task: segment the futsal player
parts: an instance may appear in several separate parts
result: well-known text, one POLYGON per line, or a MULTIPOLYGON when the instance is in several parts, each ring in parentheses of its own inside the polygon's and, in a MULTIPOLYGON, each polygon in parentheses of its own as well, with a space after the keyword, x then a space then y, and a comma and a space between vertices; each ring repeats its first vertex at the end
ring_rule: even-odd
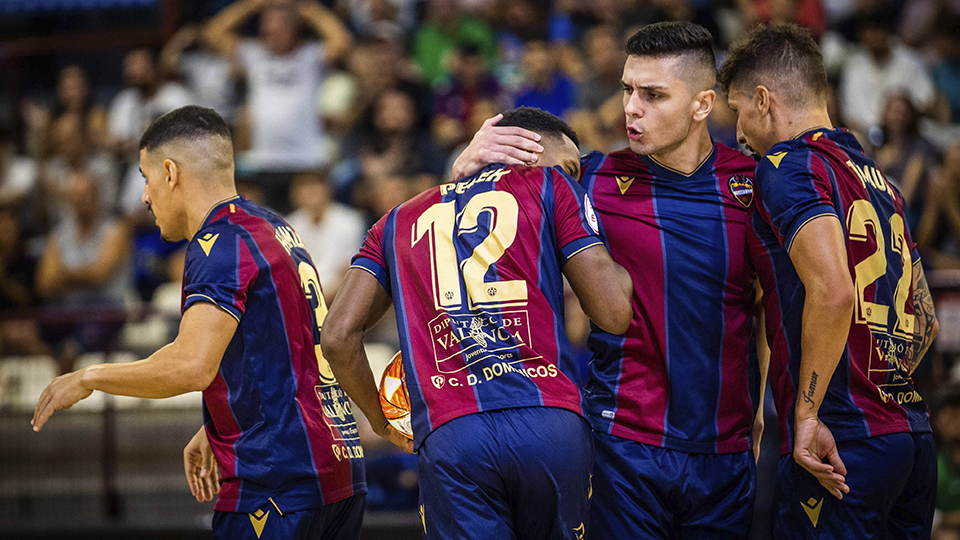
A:
MULTIPOLYGON (((204 425, 184 452, 189 456, 211 449, 222 481, 213 519, 214 537, 226 539, 293 539, 304 538, 355 539, 359 537, 366 489, 362 451, 350 406, 319 351, 319 336, 326 309, 315 269, 298 235, 279 217, 236 195, 233 152, 229 130, 221 117, 211 110, 190 105, 161 116, 144 132, 140 144, 140 169, 146 180, 142 200, 153 211, 162 236, 169 242, 187 238, 181 326, 177 338, 142 362, 96 365, 56 378, 41 394, 32 423, 38 432, 54 412, 89 396, 93 390, 144 398, 163 398, 202 389, 204 425)), ((212 495, 210 469, 202 478, 199 462, 185 464, 193 494, 202 500, 212 495)))
POLYGON ((377 388, 362 347, 363 332, 376 323, 392 303, 396 311, 403 363, 412 407, 413 445, 418 451, 421 509, 427 539, 577 539, 585 535, 593 448, 577 378, 577 366, 563 324, 563 275, 567 278, 587 315, 612 334, 623 333, 630 319, 628 274, 612 261, 599 236, 599 222, 584 191, 571 176, 578 176, 580 163, 576 134, 559 119, 539 109, 521 108, 505 113, 502 123, 530 129, 542 136, 541 167, 492 165, 470 177, 428 190, 388 212, 370 231, 331 308, 322 337, 323 350, 344 389, 380 432, 393 436, 380 407, 377 388))
POLYGON ((738 114, 738 136, 762 157, 757 169, 759 189, 753 227, 765 254, 758 260, 771 346, 771 369, 783 443, 778 475, 778 503, 773 525, 775 538, 929 538, 934 510, 937 460, 926 405, 909 378, 938 331, 932 300, 909 229, 902 196, 864 152, 851 132, 833 128, 826 107, 827 79, 819 47, 808 31, 789 25, 758 29, 731 50, 719 76, 732 109, 738 114))
MULTIPOLYGON (((747 246, 755 160, 712 140, 706 124, 715 100, 716 72, 712 37, 706 29, 692 23, 660 23, 646 26, 629 39, 622 81, 628 148, 606 156, 596 151, 582 159, 582 184, 594 202, 613 259, 633 277, 632 320, 624 337, 593 327, 589 343, 594 355, 586 390, 596 449, 591 507, 591 538, 708 538, 747 538, 755 502, 755 456, 751 448, 759 443, 759 424, 754 424, 762 394, 752 315, 755 300, 754 273, 747 246)), ((459 159, 454 173, 473 168, 490 156, 511 155, 529 162, 534 141, 517 129, 488 126, 459 159)))

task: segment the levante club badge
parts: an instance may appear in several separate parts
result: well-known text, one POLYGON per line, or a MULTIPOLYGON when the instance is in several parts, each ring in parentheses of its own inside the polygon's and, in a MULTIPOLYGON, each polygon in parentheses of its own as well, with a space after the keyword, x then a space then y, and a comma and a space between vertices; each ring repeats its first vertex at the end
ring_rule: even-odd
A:
POLYGON ((753 183, 751 179, 741 174, 730 176, 728 183, 730 191, 734 198, 744 206, 748 207, 752 204, 754 196, 753 183))

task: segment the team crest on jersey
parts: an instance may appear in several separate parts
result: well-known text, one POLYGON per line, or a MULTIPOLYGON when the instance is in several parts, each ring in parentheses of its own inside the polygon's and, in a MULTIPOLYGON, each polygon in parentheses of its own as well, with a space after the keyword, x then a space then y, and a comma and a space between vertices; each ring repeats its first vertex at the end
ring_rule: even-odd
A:
POLYGON ((752 203, 754 198, 753 183, 751 179, 741 174, 737 174, 730 177, 728 183, 732 196, 745 207, 749 207, 752 203))
POLYGON ((585 213, 589 226, 593 230, 595 234, 599 234, 599 224, 597 216, 593 207, 589 199, 589 195, 584 195, 584 203, 585 213))

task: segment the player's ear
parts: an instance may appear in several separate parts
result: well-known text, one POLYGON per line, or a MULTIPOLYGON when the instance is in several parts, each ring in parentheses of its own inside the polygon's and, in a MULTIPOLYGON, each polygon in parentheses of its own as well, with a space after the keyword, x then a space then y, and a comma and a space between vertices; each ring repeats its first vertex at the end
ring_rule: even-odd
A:
POLYGON ((770 91, 765 85, 758 85, 756 88, 754 98, 754 103, 760 116, 763 117, 769 113, 770 107, 770 91))
POLYGON ((716 93, 712 88, 707 90, 704 90, 697 94, 695 101, 694 120, 699 121, 705 120, 711 112, 714 106, 716 99, 716 93))
POLYGON ((163 175, 169 189, 172 189, 178 185, 181 179, 180 176, 181 172, 178 165, 174 160, 168 158, 163 161, 162 165, 163 175))

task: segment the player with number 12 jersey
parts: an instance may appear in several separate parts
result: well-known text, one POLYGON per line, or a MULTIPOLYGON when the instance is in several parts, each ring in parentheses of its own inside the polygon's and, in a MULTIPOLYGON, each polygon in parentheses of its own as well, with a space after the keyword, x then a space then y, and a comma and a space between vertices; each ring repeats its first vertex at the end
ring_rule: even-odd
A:
MULTIPOLYGON (((426 191, 388 213, 370 231, 352 266, 374 276, 395 307, 405 374, 411 402, 414 445, 418 449, 425 532, 428 538, 571 538, 585 535, 592 444, 577 379, 577 366, 563 325, 564 272, 586 311, 598 323, 622 332, 629 322, 629 277, 611 259, 598 235, 599 224, 585 190, 561 168, 493 165, 464 180, 426 191)), ((579 167, 579 153, 564 123, 542 111, 524 108, 505 114, 505 121, 531 119, 533 126, 563 125, 563 135, 543 133, 545 144, 557 146, 574 174, 579 167)))

